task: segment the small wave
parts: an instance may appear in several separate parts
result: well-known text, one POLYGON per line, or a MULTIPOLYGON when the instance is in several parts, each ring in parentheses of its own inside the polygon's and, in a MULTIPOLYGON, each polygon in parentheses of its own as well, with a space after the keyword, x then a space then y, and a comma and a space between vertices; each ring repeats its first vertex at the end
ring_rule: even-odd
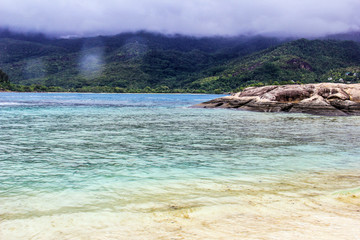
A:
POLYGON ((15 106, 24 105, 22 103, 16 102, 0 102, 0 106, 15 106))

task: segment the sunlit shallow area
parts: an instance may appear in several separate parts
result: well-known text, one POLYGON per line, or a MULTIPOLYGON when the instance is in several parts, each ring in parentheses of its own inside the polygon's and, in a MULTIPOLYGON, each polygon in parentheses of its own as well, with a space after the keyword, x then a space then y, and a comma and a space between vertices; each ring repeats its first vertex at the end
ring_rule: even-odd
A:
POLYGON ((130 94, 80 94, 0 93, 0 239, 356 239, 360 234, 360 137, 360 117, 328 117, 299 114, 262 113, 217 109, 193 109, 188 106, 217 97, 212 95, 130 94))

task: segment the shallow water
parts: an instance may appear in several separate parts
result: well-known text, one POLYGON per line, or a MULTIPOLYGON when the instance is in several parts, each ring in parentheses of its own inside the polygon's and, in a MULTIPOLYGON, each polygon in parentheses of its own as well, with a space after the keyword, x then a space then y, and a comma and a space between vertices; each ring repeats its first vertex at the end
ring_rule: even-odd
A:
POLYGON ((213 95, 143 94, 80 94, 0 93, 0 239, 355 239, 360 235, 360 134, 360 117, 330 117, 295 114, 262 113, 217 109, 192 109, 187 107, 219 96, 213 95))

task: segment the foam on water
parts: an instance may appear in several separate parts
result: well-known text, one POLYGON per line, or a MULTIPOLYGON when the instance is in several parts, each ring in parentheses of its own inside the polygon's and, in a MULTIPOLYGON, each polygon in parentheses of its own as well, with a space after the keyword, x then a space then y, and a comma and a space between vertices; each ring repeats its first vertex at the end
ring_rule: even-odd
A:
POLYGON ((359 202, 360 146, 358 139, 360 132, 360 117, 324 117, 296 114, 259 113, 225 110, 191 109, 186 107, 213 98, 209 95, 100 94, 29 94, 0 93, 0 239, 233 239, 352 239, 360 234, 360 206, 359 202), (18 105, 6 105, 7 101, 18 105))

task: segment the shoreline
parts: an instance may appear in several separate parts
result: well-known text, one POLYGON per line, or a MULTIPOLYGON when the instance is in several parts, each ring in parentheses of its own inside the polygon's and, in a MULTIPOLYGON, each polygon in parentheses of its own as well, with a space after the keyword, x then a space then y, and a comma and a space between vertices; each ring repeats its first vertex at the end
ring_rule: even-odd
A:
POLYGON ((78 94, 170 94, 187 95, 185 94, 192 95, 230 95, 230 93, 225 94, 207 93, 190 93, 192 92, 186 93, 127 93, 119 93, 101 92, 25 92, 7 91, 0 91, 0 93, 45 93, 49 94, 54 93, 61 93, 78 94))

